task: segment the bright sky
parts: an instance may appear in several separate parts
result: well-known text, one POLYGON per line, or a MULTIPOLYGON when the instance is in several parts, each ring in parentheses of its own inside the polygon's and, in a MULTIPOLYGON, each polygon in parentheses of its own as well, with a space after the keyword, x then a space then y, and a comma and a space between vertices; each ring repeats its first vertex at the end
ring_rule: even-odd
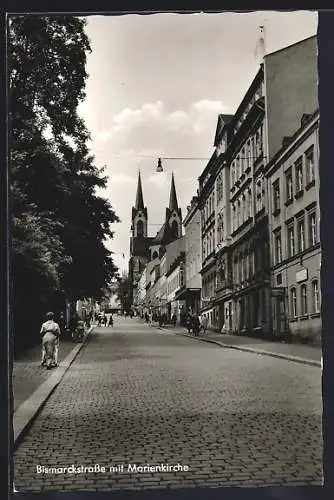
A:
POLYGON ((198 186, 197 178, 205 167, 207 160, 163 160, 164 174, 155 173, 158 157, 182 157, 209 158, 212 154, 218 113, 234 113, 259 68, 255 50, 259 35, 259 26, 264 24, 266 52, 272 52, 315 34, 317 30, 318 17, 316 12, 306 11, 284 12, 260 11, 248 13, 124 15, 120 16, 89 16, 86 30, 91 42, 92 53, 87 58, 87 98, 80 106, 80 113, 92 135, 91 150, 98 166, 106 166, 109 187, 98 194, 109 199, 122 222, 113 226, 115 237, 107 245, 115 254, 114 259, 121 271, 128 268, 131 209, 135 201, 138 167, 141 171, 144 200, 148 210, 150 236, 155 235, 164 220, 165 209, 168 205, 171 174, 174 170, 178 201, 184 216, 188 205, 198 186))

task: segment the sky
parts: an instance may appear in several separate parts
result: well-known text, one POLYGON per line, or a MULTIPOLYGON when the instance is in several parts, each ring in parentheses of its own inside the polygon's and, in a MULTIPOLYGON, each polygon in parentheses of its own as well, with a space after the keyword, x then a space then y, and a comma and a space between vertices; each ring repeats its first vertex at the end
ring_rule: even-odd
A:
POLYGON ((114 252, 114 261, 121 271, 128 269, 131 217, 131 209, 135 202, 138 168, 141 173, 144 202, 148 210, 148 236, 154 236, 164 221, 165 209, 168 205, 171 176, 173 171, 178 200, 184 217, 188 205, 198 186, 198 179, 212 153, 218 113, 234 114, 258 70, 260 61, 256 55, 256 48, 260 34, 259 25, 265 26, 265 52, 271 53, 317 33, 318 13, 310 11, 277 12, 273 11, 258 11, 248 13, 154 14, 150 15, 92 16, 87 18, 86 32, 90 40, 92 52, 87 57, 86 99, 79 105, 79 112, 91 134, 90 149, 99 167, 105 166, 105 173, 108 177, 108 186, 98 194, 108 199, 122 222, 111 226, 115 233, 114 238, 105 244, 114 252), (175 158, 162 160, 164 173, 155 172, 158 157, 175 158))

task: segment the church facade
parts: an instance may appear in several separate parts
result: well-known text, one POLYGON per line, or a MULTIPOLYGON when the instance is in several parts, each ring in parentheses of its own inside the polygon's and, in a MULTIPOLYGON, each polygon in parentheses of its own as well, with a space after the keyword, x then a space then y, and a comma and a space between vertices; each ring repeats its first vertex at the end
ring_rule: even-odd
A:
POLYGON ((176 240, 182 236, 182 215, 181 210, 178 206, 174 177, 173 173, 170 188, 169 204, 165 212, 165 220, 155 237, 148 236, 148 214, 147 207, 144 205, 141 176, 139 171, 135 204, 132 209, 129 268, 129 292, 132 304, 137 292, 138 284, 144 270, 149 262, 154 261, 160 262, 165 254, 166 245, 176 240))

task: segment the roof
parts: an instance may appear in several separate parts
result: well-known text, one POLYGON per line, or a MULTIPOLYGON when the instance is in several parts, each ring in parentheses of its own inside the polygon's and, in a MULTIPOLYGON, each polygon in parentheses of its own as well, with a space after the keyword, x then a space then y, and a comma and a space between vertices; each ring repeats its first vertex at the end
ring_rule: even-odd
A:
POLYGON ((171 229, 168 223, 166 222, 165 222, 160 229, 157 234, 152 240, 151 245, 158 245, 156 244, 162 245, 166 243, 167 243, 173 239, 173 234, 171 229))
POLYGON ((144 208, 143 195, 142 190, 142 186, 141 181, 140 170, 138 173, 138 180, 136 197, 135 208, 138 210, 143 210, 144 208))
POLYGON ((171 211, 178 211, 178 205, 176 192, 174 178, 174 174, 172 173, 171 187, 170 190, 169 209, 171 211))
POLYGON ((288 49, 311 39, 317 38, 317 35, 313 35, 298 41, 275 51, 265 54, 265 58, 266 57, 288 49))
POLYGON ((216 147, 220 138, 221 133, 225 125, 226 125, 232 120, 233 116, 232 114, 219 114, 218 117, 216 130, 214 142, 214 146, 216 147))

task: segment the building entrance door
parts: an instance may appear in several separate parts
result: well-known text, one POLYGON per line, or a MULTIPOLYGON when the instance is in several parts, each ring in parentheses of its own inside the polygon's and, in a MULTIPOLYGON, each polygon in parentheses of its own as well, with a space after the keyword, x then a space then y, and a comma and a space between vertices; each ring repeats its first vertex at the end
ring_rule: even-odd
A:
POLYGON ((279 295, 273 298, 275 302, 274 305, 273 332, 275 336, 280 337, 286 334, 286 329, 287 325, 286 316, 285 299, 284 295, 279 295))

